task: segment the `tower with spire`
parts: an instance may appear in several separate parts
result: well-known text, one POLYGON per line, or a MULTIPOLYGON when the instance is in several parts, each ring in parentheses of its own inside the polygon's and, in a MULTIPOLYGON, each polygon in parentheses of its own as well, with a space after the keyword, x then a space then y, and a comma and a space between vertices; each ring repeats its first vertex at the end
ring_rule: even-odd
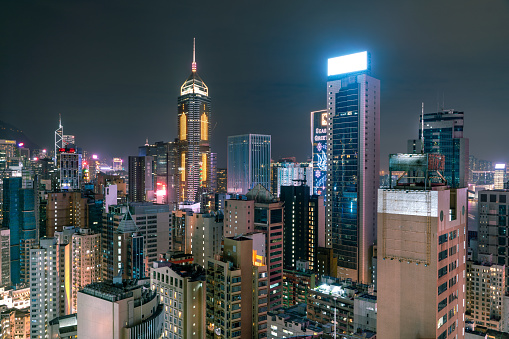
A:
POLYGON ((193 202, 198 201, 197 192, 210 188, 210 118, 211 112, 210 107, 211 103, 208 91, 208 88, 197 73, 195 39, 193 39, 193 59, 190 76, 185 81, 181 87, 180 95, 178 98, 178 146, 179 154, 178 158, 179 178, 179 200, 193 202))

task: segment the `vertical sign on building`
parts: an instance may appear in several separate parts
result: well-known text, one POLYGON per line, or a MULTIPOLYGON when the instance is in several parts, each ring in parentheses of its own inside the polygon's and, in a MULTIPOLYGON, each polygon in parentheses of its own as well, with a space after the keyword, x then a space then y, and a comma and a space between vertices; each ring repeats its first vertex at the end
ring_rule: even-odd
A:
POLYGON ((316 111, 311 112, 311 132, 312 152, 313 180, 313 194, 316 195, 325 196, 326 187, 327 169, 327 110, 316 111))

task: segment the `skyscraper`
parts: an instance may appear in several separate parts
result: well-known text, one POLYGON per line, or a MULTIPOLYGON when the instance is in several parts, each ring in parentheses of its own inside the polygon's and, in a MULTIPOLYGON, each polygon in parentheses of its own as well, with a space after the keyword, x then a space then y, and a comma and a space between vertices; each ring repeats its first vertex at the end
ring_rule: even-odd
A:
POLYGON ((153 156, 129 156, 128 160, 129 164, 128 200, 131 202, 140 202, 152 200, 154 195, 154 187, 153 182, 154 178, 153 167, 153 156))
POLYGON ((328 60, 327 104, 327 147, 326 239, 326 246, 334 248, 334 253, 338 258, 338 275, 343 278, 349 278, 364 283, 372 282, 370 268, 372 248, 376 238, 376 204, 379 179, 380 81, 370 76, 370 61, 368 52, 361 52, 328 60))
POLYGON ((316 269, 316 265, 318 244, 319 204, 323 205, 323 197, 315 195, 310 196, 310 187, 303 185, 299 186, 281 186, 281 191, 280 200, 285 204, 283 234, 285 252, 284 250, 283 264, 284 268, 295 268, 298 260, 309 261, 309 267, 312 271, 316 269))
POLYGON ((227 157, 227 193, 245 194, 259 183, 269 191, 271 182, 270 173, 271 149, 271 136, 258 134, 244 134, 246 135, 229 136, 227 143, 228 150, 227 157))
POLYGON ((455 188, 467 187, 468 183, 469 149, 469 140, 463 137, 464 117, 464 113, 453 110, 445 110, 435 113, 424 113, 424 122, 421 115, 419 134, 419 140, 408 140, 408 153, 419 153, 421 149, 421 138, 424 137, 424 153, 437 153, 445 156, 445 165, 444 176, 449 186, 455 188), (424 132, 421 131, 423 125, 424 127, 424 132))
POLYGON ((36 217, 37 199, 35 199, 35 193, 33 188, 24 188, 21 177, 7 178, 3 180, 3 227, 10 229, 10 240, 11 280, 13 284, 28 283, 29 275, 29 254, 30 249, 38 240, 38 221, 36 217))
POLYGON ((73 148, 66 147, 57 149, 56 160, 57 158, 57 166, 59 174, 59 189, 64 190, 79 190, 80 186, 81 168, 82 156, 77 149, 73 148))
POLYGON ((181 87, 180 95, 178 98, 178 142, 179 158, 177 161, 180 173, 179 198, 180 201, 186 201, 195 202, 197 193, 199 187, 210 188, 211 171, 210 168, 210 135, 211 102, 209 97, 208 88, 198 74, 195 59, 195 49, 193 45, 193 55, 192 72, 181 87))
POLYGON ((30 250, 30 291, 31 301, 30 305, 31 323, 31 338, 47 338, 49 321, 59 316, 69 314, 71 305, 70 275, 70 246, 59 243, 59 239, 55 238, 41 238, 40 245, 30 250))
POLYGON ((139 156, 153 156, 153 183, 155 197, 156 202, 168 204, 175 209, 179 201, 177 196, 178 190, 178 169, 179 165, 177 164, 178 154, 177 141, 169 142, 164 142, 160 141, 153 144, 148 144, 139 147, 139 156))

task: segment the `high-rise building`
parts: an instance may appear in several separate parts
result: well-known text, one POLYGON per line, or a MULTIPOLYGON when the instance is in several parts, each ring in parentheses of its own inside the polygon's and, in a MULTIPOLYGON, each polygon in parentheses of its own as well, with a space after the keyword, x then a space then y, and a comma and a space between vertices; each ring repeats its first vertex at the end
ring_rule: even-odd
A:
POLYGON ((489 258, 488 262, 491 262, 497 265, 506 267, 505 277, 506 279, 506 293, 509 293, 509 251, 508 247, 509 243, 508 220, 509 208, 509 190, 483 190, 478 193, 479 199, 478 203, 479 229, 478 239, 479 243, 479 258, 489 258))
MULTIPOLYGON (((377 191, 379 183, 380 107, 380 81, 370 76, 370 55, 365 52, 328 59, 327 106, 327 139, 326 152, 327 160, 326 225, 327 247, 332 247, 337 258, 339 276, 364 283, 370 283, 372 278, 371 269, 372 248, 376 239, 376 211, 377 191)), ((324 122, 320 117, 320 128, 324 122)))
MULTIPOLYGON (((230 199, 225 202, 224 231, 224 237, 232 237, 254 233, 254 234, 261 233, 265 235, 264 253, 267 266, 267 270, 270 283, 269 290, 269 300, 268 307, 271 311, 276 309, 282 307, 283 277, 283 237, 284 233, 283 224, 284 205, 282 201, 277 201, 271 193, 260 184, 259 184, 246 194, 246 200, 242 199, 230 199)), ((258 254, 263 253, 259 249, 258 254)))
POLYGON ((77 329, 78 327, 77 337, 81 339, 112 339, 135 338, 159 338, 163 335, 164 315, 163 305, 159 301, 156 291, 151 290, 148 285, 138 284, 137 280, 122 280, 117 277, 114 281, 99 282, 88 285, 78 293, 78 301, 79 307, 77 316, 78 320, 77 329))
POLYGON ((112 170, 116 172, 123 171, 123 160, 124 159, 115 157, 116 158, 113 158, 112 170))
POLYGON ((206 263, 206 259, 209 257, 213 258, 221 253, 221 246, 223 234, 223 219, 218 217, 220 215, 187 212, 186 214, 185 231, 184 231, 186 242, 185 253, 193 255, 194 262, 204 267, 206 263))
POLYGON ((170 225, 170 210, 168 205, 151 203, 144 202, 146 203, 135 203, 129 204, 130 213, 136 225, 136 233, 144 238, 145 253, 148 263, 158 260, 158 253, 164 253, 169 249, 170 243, 170 235, 169 231, 170 225))
POLYGON ((10 251, 10 229, 0 229, 0 287, 8 286, 11 284, 10 251))
POLYGON ((199 187, 210 189, 211 177, 210 144, 211 101, 208 88, 198 74, 195 59, 195 50, 193 45, 193 54, 192 73, 186 80, 181 87, 180 95, 178 98, 178 144, 179 156, 177 161, 180 174, 180 178, 179 195, 180 201, 186 201, 195 202, 197 193, 199 187))
POLYGON ((493 163, 490 161, 479 159, 472 155, 469 155, 469 178, 468 183, 478 185, 486 185, 493 184, 494 179, 493 176, 493 163))
POLYGON ((467 261, 466 298, 466 319, 475 321, 476 325, 485 327, 501 331, 506 331, 509 329, 508 325, 509 319, 503 318, 504 299, 506 296, 505 265, 497 265, 486 262, 482 263, 478 262, 467 261))
POLYGON ((1 139, 0 142, 0 171, 3 171, 8 169, 9 159, 10 159, 15 156, 16 142, 15 140, 11 140, 1 139))
POLYGON ((503 164, 495 164, 494 171, 494 189, 505 189, 504 185, 506 182, 506 164, 501 163, 503 164))
POLYGON ((207 272, 206 297, 206 338, 267 338, 268 285, 267 268, 264 256, 259 256, 253 239, 240 236, 233 238, 225 238, 223 256, 217 259, 209 258, 206 266, 207 272), (226 289, 230 293, 224 293, 226 289))
POLYGON ((76 148, 66 146, 62 148, 57 149, 56 161, 58 169, 59 175, 59 189, 64 190, 80 190, 81 166, 82 156, 76 148))
POLYGON ((227 191, 227 170, 225 169, 217 169, 217 188, 216 192, 219 193, 226 193, 227 191))
POLYGON ((151 201, 154 195, 153 174, 153 156, 129 156, 128 161, 129 170, 128 193, 128 198, 129 202, 136 202, 151 201))
POLYGON ((21 177, 3 179, 3 227, 10 229, 10 239, 11 281, 14 285, 18 284, 29 283, 29 278, 30 248, 38 242, 38 220, 36 211, 38 207, 34 189, 32 188, 25 188, 21 177))
POLYGON ((62 231, 63 227, 69 226, 73 226, 81 228, 88 228, 88 220, 87 199, 82 196, 81 192, 78 191, 74 192, 56 192, 48 193, 48 199, 46 207, 46 237, 53 237, 56 232, 62 231))
POLYGON ((150 280, 152 290, 156 291, 164 306, 164 329, 162 338, 168 339, 179 338, 205 338, 205 297, 206 293, 205 286, 205 271, 202 266, 196 265, 179 265, 166 262, 156 261, 150 269, 150 280))
POLYGON ((420 119, 419 140, 408 140, 408 153, 420 153, 422 149, 421 137, 424 136, 424 152, 441 154, 445 156, 445 165, 444 176, 449 186, 455 188, 468 187, 469 168, 469 140, 463 137, 464 117, 464 113, 453 110, 444 110, 436 113, 424 113, 424 122, 422 115, 420 119), (422 132, 422 126, 424 126, 424 132, 422 132))
POLYGON ((312 188, 313 180, 313 170, 310 164, 308 163, 281 162, 271 163, 271 192, 277 197, 279 197, 281 193, 281 186, 297 186, 306 185, 312 188))
POLYGON ((78 306, 77 301, 77 292, 87 285, 100 280, 101 276, 101 254, 100 249, 101 247, 100 234, 95 234, 89 229, 79 229, 76 233, 72 235, 71 251, 72 259, 72 272, 71 277, 72 299, 72 313, 77 313, 78 306))
POLYGON ((103 215, 103 221, 101 227, 101 254, 102 258, 101 262, 102 280, 112 280, 121 270, 123 279, 139 279, 145 277, 148 266, 143 235, 137 233, 138 228, 127 206, 123 205, 112 205, 103 215))
POLYGON ((285 212, 283 231, 284 237, 284 255, 283 266, 286 268, 295 268, 297 261, 301 260, 308 261, 310 270, 315 270, 317 261, 318 237, 319 220, 324 221, 325 215, 319 215, 320 210, 324 214, 317 206, 323 205, 323 197, 314 195, 310 196, 310 188, 307 186, 281 186, 281 192, 280 199, 284 204, 285 208, 285 212))
POLYGON ((61 115, 59 115, 59 126, 55 131, 54 138, 55 136, 54 153, 53 152, 55 164, 56 162, 57 164, 57 154, 59 149, 65 147, 63 139, 63 127, 61 123, 61 115))
POLYGON ((73 135, 63 135, 62 138, 63 143, 63 147, 74 146, 75 146, 75 136, 73 135))
POLYGON ((251 189, 259 184, 269 190, 271 181, 270 176, 271 152, 271 136, 258 134, 244 134, 246 135, 229 136, 227 143, 227 192, 237 194, 245 194, 251 189))
POLYGON ((215 152, 211 153, 211 191, 213 192, 217 192, 217 153, 213 153, 215 152))
POLYGON ((154 144, 148 144, 139 147, 139 156, 153 156, 154 191, 155 199, 157 203, 162 203, 169 204, 174 210, 179 202, 178 195, 178 174, 179 176, 178 167, 178 142, 163 142, 161 141, 154 144))
POLYGON ((317 111, 311 112, 311 133, 312 155, 312 165, 313 173, 312 178, 312 182, 308 185, 313 188, 313 194, 325 196, 326 191, 327 169, 327 137, 328 115, 327 110, 321 110, 317 111))
POLYGON ((462 338, 465 325, 465 303, 467 195, 467 188, 451 188, 436 180, 443 177, 444 160, 440 154, 397 154, 390 157, 389 167, 391 172, 402 171, 403 175, 389 188, 379 190, 378 205, 377 284, 378 299, 377 334, 380 338, 462 338))
POLYGON ((41 238, 40 245, 30 250, 30 290, 31 300, 30 304, 31 326, 31 338, 47 338, 49 322, 56 317, 70 313, 70 297, 71 293, 70 288, 70 246, 59 244, 58 238, 41 238))

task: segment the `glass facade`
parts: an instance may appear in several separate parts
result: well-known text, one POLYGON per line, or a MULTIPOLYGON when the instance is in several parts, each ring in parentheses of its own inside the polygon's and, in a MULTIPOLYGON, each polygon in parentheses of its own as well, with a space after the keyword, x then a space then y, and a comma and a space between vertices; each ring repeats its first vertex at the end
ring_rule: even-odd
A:
POLYGON ((266 189, 270 189, 271 177, 270 179, 271 149, 271 135, 248 134, 228 137, 227 184, 228 193, 241 194, 245 194, 251 189, 258 184, 263 185, 266 189))
POLYGON ((179 197, 179 201, 184 201, 193 202, 197 201, 198 188, 210 189, 211 185, 210 160, 210 141, 211 101, 208 95, 208 88, 193 67, 193 70, 191 74, 181 87, 181 94, 178 98, 178 133, 179 137, 178 146, 178 150, 182 163, 178 170, 180 171, 180 181, 178 193, 179 197))
POLYGON ((29 265, 29 248, 38 241, 36 213, 35 212, 35 193, 33 189, 23 188, 21 177, 4 179, 3 185, 3 227, 10 228, 11 260, 11 279, 13 284, 27 283, 29 278, 27 269, 29 265))
POLYGON ((336 95, 336 113, 332 120, 332 166, 330 170, 330 178, 332 182, 332 188, 330 196, 332 208, 331 212, 332 247, 338 256, 338 266, 353 269, 358 269, 357 257, 358 245, 358 220, 357 209, 359 188, 358 181, 359 149, 359 84, 355 82, 342 87, 336 95))
POLYGON ((377 205, 377 193, 379 186, 379 161, 380 129, 379 125, 380 115, 379 105, 380 99, 380 81, 369 75, 369 56, 368 59, 368 70, 329 76, 327 84, 327 121, 326 138, 327 174, 325 203, 326 213, 325 246, 332 249, 337 260, 339 278, 352 279, 359 282, 369 284, 373 282, 373 266, 372 261, 373 247, 376 241, 377 205))
MULTIPOLYGON (((445 168, 443 174, 449 186, 455 188, 466 187, 468 178, 468 143, 467 139, 463 138, 463 123, 464 113, 451 110, 441 112, 424 114, 424 153, 437 153, 445 156, 445 168)), ((423 135, 420 128, 419 133, 419 139, 423 135)))

